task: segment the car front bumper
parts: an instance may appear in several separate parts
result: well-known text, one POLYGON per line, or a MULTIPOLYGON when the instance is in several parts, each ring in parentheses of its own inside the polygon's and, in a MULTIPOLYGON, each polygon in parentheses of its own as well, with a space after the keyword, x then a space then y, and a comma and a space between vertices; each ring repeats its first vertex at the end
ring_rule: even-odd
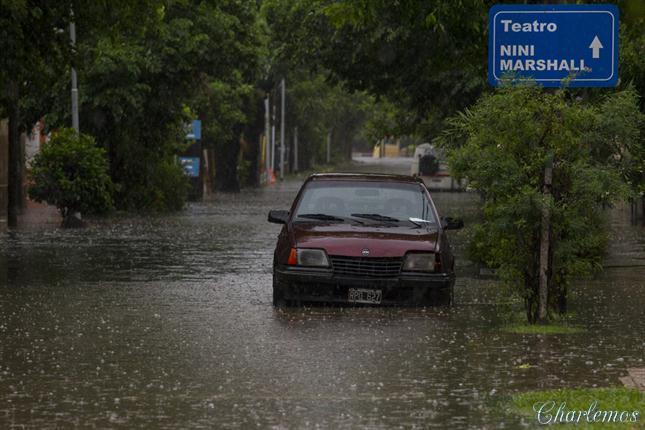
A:
POLYGON ((382 291, 381 305, 393 304, 424 305, 447 295, 452 302, 452 291, 455 280, 454 274, 440 273, 401 273, 396 277, 382 278, 358 277, 335 275, 328 269, 318 269, 295 267, 275 268, 275 281, 281 290, 283 298, 287 301, 308 302, 351 303, 348 299, 350 288, 370 289, 382 291))

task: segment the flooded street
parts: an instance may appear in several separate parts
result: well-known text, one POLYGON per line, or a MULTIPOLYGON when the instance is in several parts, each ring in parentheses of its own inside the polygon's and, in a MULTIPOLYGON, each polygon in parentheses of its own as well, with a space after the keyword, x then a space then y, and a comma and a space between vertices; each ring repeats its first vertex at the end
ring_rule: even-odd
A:
MULTIPOLYGON (((84 230, 61 230, 55 225, 32 225, 0 236, 0 428, 276 428, 515 428, 523 424, 518 417, 503 416, 498 405, 514 392, 539 389, 616 386, 629 367, 645 367, 645 227, 629 225, 629 209, 611 211, 612 242, 605 269, 597 278, 579 281, 571 293, 570 307, 573 323, 584 331, 566 335, 521 335, 502 332, 503 319, 494 304, 502 295, 492 279, 478 277, 479 269, 464 257, 467 231, 450 232, 457 261, 455 308, 314 308, 275 310, 271 303, 271 269, 273 248, 280 227, 265 221, 269 209, 288 209, 302 181, 295 178, 263 189, 247 190, 238 195, 218 194, 208 202, 193 204, 180 214, 138 217, 130 214, 93 222, 84 230)), ((441 214, 464 217, 466 225, 476 217, 478 196, 467 193, 435 193, 434 198, 441 214)), ((387 165, 362 164, 357 170, 406 172, 406 163, 387 165)))

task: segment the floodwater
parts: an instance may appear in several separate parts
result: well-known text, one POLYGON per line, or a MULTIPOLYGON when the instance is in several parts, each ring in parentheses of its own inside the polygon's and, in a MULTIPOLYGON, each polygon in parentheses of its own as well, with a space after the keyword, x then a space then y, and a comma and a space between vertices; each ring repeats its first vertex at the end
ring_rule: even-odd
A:
MULTIPOLYGON (((617 385, 628 367, 645 367, 645 228, 630 225, 628 209, 610 213, 614 241, 607 258, 608 268, 597 278, 581 281, 573 288, 570 306, 574 323, 586 331, 567 335, 519 335, 502 332, 499 308, 492 304, 503 296, 493 280, 479 277, 477 268, 464 257, 466 231, 451 232, 457 263, 456 306, 450 309, 348 308, 312 308, 277 310, 271 306, 271 261, 279 226, 265 222, 268 209, 287 209, 302 181, 293 179, 265 189, 246 191, 239 195, 216 195, 212 201, 190 205, 184 213, 166 216, 123 216, 95 222, 85 230, 61 230, 55 225, 31 225, 0 236, 0 428, 348 428, 516 428, 532 421, 501 413, 500 406, 513 393, 526 390, 617 385)), ((463 216, 468 224, 476 215, 477 197, 468 193, 438 194, 434 197, 442 214, 463 216)), ((356 169, 405 170, 406 166, 394 165, 367 165, 356 169)))

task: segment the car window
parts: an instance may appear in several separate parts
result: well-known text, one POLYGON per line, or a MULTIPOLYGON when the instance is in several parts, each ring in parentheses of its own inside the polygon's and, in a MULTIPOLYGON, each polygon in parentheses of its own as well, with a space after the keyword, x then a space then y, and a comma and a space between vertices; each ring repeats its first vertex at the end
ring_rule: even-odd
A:
POLYGON ((352 181, 342 180, 336 181, 326 180, 324 181, 311 181, 305 188, 295 212, 295 219, 298 220, 298 215, 311 214, 324 214, 339 217, 351 217, 355 214, 376 214, 394 218, 407 222, 409 218, 416 218, 436 222, 430 201, 420 185, 413 183, 406 183, 363 181, 352 181))

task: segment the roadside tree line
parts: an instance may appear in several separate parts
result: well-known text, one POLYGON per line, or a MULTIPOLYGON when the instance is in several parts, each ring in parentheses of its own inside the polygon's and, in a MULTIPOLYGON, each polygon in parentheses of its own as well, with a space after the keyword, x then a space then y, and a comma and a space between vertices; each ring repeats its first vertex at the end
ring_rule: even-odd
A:
POLYGON ((0 116, 9 118, 10 140, 11 221, 15 223, 21 200, 24 159, 20 145, 20 133, 30 131, 33 124, 43 117, 47 133, 62 129, 71 125, 70 96, 70 66, 78 72, 80 131, 92 137, 107 156, 115 208, 127 210, 175 210, 182 207, 186 199, 187 179, 174 157, 186 149, 185 125, 193 119, 201 119, 203 124, 202 148, 214 151, 215 178, 212 188, 227 191, 239 191, 241 186, 258 185, 260 137, 264 132, 264 99, 268 94, 273 102, 278 100, 277 88, 281 79, 287 80, 286 147, 292 140, 294 127, 298 126, 301 168, 326 161, 325 144, 329 132, 333 137, 332 161, 349 158, 353 141, 365 141, 361 134, 362 124, 373 109, 373 100, 365 93, 349 93, 340 82, 327 80, 327 73, 285 61, 277 53, 276 34, 283 31, 274 25, 269 9, 263 4, 238 0, 214 1, 180 0, 165 1, 94 1, 78 0, 60 3, 32 0, 3 2, 0 8, 1 48, 6 54, 0 60, 0 116), (73 21, 76 28, 76 45, 70 44, 69 27, 73 21))

